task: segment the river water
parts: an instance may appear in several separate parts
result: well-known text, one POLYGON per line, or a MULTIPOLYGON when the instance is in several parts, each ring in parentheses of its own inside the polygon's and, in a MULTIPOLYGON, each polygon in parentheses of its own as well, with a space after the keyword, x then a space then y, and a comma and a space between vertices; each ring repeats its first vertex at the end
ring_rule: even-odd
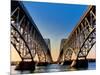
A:
POLYGON ((82 69, 70 68, 69 67, 65 65, 53 64, 46 66, 36 66, 36 69, 33 71, 19 71, 15 70, 15 67, 17 66, 11 66, 11 75, 24 74, 28 74, 39 73, 43 73, 48 72, 46 73, 53 72, 66 72, 64 71, 68 72, 66 71, 72 71, 85 70, 95 70, 96 68, 96 63, 95 62, 91 62, 90 64, 89 62, 89 65, 87 69, 81 68, 82 69))

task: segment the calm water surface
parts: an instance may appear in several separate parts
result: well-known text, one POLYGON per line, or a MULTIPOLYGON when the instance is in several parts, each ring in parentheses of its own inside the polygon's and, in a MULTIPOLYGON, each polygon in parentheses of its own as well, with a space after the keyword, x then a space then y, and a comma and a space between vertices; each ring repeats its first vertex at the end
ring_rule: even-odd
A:
POLYGON ((40 73, 49 72, 56 72, 67 71, 65 72, 70 71, 84 70, 95 70, 96 68, 96 63, 92 62, 93 63, 89 63, 88 69, 80 68, 82 69, 70 68, 68 66, 64 65, 63 66, 58 64, 53 64, 46 66, 36 66, 36 69, 35 70, 30 72, 31 71, 22 71, 24 72, 20 71, 15 70, 15 67, 17 66, 11 66, 11 75, 22 74, 36 73, 40 73))

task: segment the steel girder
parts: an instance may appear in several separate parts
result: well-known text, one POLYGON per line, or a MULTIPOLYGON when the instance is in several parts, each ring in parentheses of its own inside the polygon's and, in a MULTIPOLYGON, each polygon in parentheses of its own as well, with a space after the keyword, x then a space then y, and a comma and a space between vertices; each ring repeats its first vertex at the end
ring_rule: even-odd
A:
POLYGON ((74 52, 77 57, 76 59, 81 58, 86 58, 89 52, 96 42, 96 7, 94 6, 89 6, 89 8, 88 9, 82 17, 79 22, 75 27, 67 39, 67 40, 64 44, 62 48, 63 51, 60 52, 63 52, 62 56, 61 55, 59 59, 62 60, 61 56, 62 58, 63 55, 65 61, 66 60, 71 60, 71 56, 73 52, 74 52))
POLYGON ((29 60, 29 59, 33 61, 36 54, 37 53, 39 60, 39 62, 45 62, 52 61, 51 55, 49 49, 44 40, 42 36, 39 31, 34 22, 30 16, 28 12, 24 6, 21 1, 11 1, 11 43, 14 47, 18 53, 22 60, 29 60), (47 60, 48 59, 50 60, 47 60))

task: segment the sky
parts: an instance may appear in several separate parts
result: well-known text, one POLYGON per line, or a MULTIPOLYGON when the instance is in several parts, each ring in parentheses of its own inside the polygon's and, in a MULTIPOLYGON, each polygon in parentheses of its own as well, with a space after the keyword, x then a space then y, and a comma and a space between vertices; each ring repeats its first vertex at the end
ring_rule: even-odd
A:
POLYGON ((44 39, 45 38, 49 38, 51 43, 51 54, 53 58, 54 61, 56 61, 59 55, 60 49, 60 47, 61 39, 66 38, 70 35, 70 33, 77 24, 79 21, 82 15, 84 14, 88 7, 87 5, 80 5, 66 4, 50 3, 36 2, 32 2, 24 1, 23 3, 31 16, 35 23, 41 33, 44 39))

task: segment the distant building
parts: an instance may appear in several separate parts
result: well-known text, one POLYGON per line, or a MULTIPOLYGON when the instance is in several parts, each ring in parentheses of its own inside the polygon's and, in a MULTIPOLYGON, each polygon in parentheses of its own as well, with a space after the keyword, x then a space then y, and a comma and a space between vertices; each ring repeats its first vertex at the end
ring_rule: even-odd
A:
POLYGON ((62 39, 60 45, 60 49, 59 56, 57 62, 61 63, 63 60, 63 51, 64 51, 63 47, 65 43, 67 40, 68 39, 62 39))
POLYGON ((49 49, 51 50, 50 39, 44 39, 49 49))
POLYGON ((60 51, 62 49, 64 45, 67 40, 68 39, 62 39, 60 45, 60 51))

